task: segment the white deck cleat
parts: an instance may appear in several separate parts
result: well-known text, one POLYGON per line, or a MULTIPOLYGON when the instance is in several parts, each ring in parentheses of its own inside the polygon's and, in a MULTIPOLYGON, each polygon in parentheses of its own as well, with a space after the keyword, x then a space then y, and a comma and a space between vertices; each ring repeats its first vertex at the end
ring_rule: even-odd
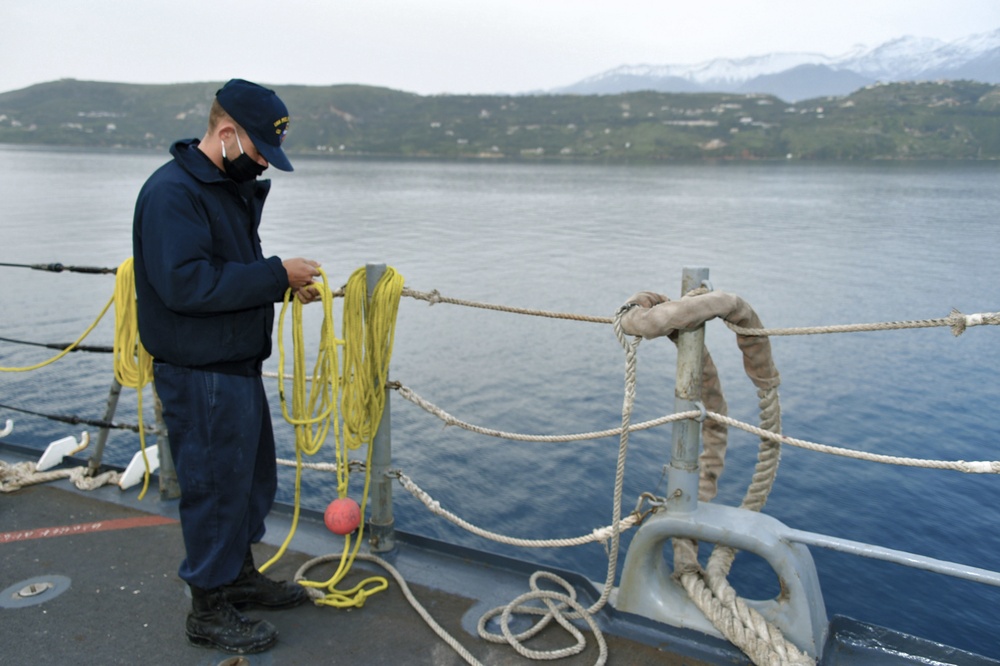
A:
POLYGON ((50 443, 40 458, 36 466, 36 471, 44 471, 52 468, 62 463, 65 456, 72 455, 81 451, 87 447, 89 443, 89 432, 83 431, 79 442, 72 436, 68 436, 50 443))
MULTIPOLYGON (((118 485, 123 491, 138 483, 143 479, 146 469, 143 459, 143 451, 136 452, 120 478, 118 485)), ((146 448, 146 454, 149 464, 149 470, 151 474, 159 468, 159 463, 158 446, 154 445, 146 448)))

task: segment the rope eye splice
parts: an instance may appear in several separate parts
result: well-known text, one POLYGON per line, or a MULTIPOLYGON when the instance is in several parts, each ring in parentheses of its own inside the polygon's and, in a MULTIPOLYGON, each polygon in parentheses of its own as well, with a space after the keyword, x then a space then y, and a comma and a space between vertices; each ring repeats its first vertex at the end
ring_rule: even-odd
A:
MULTIPOLYGON (((278 387, 283 417, 294 427, 296 459, 294 512, 290 532, 274 557, 259 568, 263 572, 283 556, 295 532, 300 514, 302 455, 314 456, 320 451, 330 431, 334 433, 338 496, 328 507, 325 520, 331 531, 344 536, 344 545, 336 571, 324 582, 306 580, 303 568, 296 576, 296 581, 308 589, 315 604, 341 608, 362 607, 368 597, 389 587, 387 579, 378 576, 366 578, 348 590, 337 589, 356 559, 363 539, 365 510, 371 481, 372 442, 385 406, 385 387, 392 350, 396 318, 404 279, 388 266, 368 302, 366 268, 360 268, 353 273, 344 289, 343 320, 343 339, 335 337, 332 292, 325 272, 320 268, 321 283, 313 285, 320 293, 323 312, 320 340, 310 386, 307 378, 301 303, 290 290, 286 292, 278 324, 278 387), (360 505, 348 497, 350 465, 348 450, 360 448, 368 444, 363 492, 360 505), (292 393, 290 406, 285 393, 285 358, 284 319, 290 304, 292 312, 292 393)), ((328 556, 311 561, 317 563, 334 560, 338 556, 328 556)))

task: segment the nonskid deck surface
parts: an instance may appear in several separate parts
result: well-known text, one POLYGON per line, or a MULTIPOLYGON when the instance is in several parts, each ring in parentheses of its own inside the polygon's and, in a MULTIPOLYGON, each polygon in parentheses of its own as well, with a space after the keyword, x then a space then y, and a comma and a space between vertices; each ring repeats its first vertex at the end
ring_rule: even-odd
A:
MULTIPOLYGON (((363 607, 348 610, 308 605, 281 611, 250 611, 248 615, 267 619, 279 629, 279 642, 272 650, 236 661, 223 652, 188 645, 183 624, 191 603, 176 570, 184 553, 176 501, 160 501, 154 480, 145 500, 137 501, 138 490, 121 491, 115 485, 82 492, 63 479, 0 495, 0 662, 14 666, 45 664, 176 666, 358 664, 453 666, 467 663, 427 626, 386 571, 372 562, 356 561, 349 577, 337 587, 343 590, 373 574, 389 577, 389 589, 371 596, 363 607), (54 586, 34 597, 14 598, 11 594, 40 581, 54 586)), ((510 666, 544 663, 522 657, 512 647, 490 643, 476 635, 476 625, 482 614, 529 591, 528 579, 537 565, 397 532, 397 548, 381 556, 398 570, 426 611, 482 664, 510 666)), ((605 606, 596 617, 608 645, 608 665, 745 665, 751 662, 730 643, 692 631, 671 627, 605 606)), ((1000 666, 1000 662, 846 618, 834 617, 821 665, 948 664, 959 666, 1000 666)), ((304 511, 287 553, 266 573, 278 579, 291 579, 303 564, 319 556, 340 555, 344 543, 324 528, 321 515, 304 511)), ((254 548, 258 564, 270 559, 291 529, 290 507, 277 507, 268 520, 268 536, 254 548)), ((526 645, 535 650, 557 649, 573 644, 568 634, 553 624, 526 645)), ((585 651, 557 662, 574 666, 597 663, 598 645, 583 623, 577 623, 588 637, 585 651)), ((557 572, 573 584, 585 608, 598 596, 593 584, 576 574, 557 572)), ((10 464, 38 458, 0 442, 0 459, 10 464)), ((335 561, 321 564, 307 572, 309 580, 324 581, 334 573, 335 561)), ((528 618, 516 619, 514 631, 527 629, 528 618)))
MULTIPOLYGON (((183 623, 191 602, 176 571, 184 550, 174 502, 160 502, 153 487, 141 503, 135 504, 134 494, 111 487, 85 493, 60 480, 0 496, 0 588, 8 590, 39 581, 54 581, 55 588, 32 598, 0 601, 0 625, 3 629, 2 663, 14 665, 59 664, 110 664, 217 665, 231 655, 187 644, 183 623)), ((279 629, 279 643, 267 653, 245 656, 246 664, 465 664, 464 660, 435 635, 417 614, 391 579, 389 589, 368 599, 363 608, 346 610, 308 605, 283 611, 249 611, 248 616, 266 618, 279 629)), ((470 633, 482 612, 527 591, 527 576, 457 556, 449 557, 404 542, 390 558, 408 581, 414 594, 435 619, 483 664, 540 664, 521 656, 508 646, 491 644, 470 633), (483 590, 482 600, 470 596, 483 590)), ((748 663, 723 645, 711 648, 734 657, 723 662, 674 655, 661 649, 673 643, 666 635, 660 647, 606 633, 610 664, 665 664, 748 663)), ((300 565, 316 556, 340 553, 342 543, 308 519, 301 521, 291 548, 267 574, 277 578, 292 578, 300 565)), ((573 640, 557 627, 528 643, 533 650, 567 646, 573 640)), ((358 561, 344 587, 369 575, 388 575, 375 564, 358 561)), ((590 634, 585 651, 559 663, 594 664, 599 650, 590 634)), ((269 519, 269 536, 280 540, 287 532, 287 517, 279 514, 269 519)), ((255 546, 256 561, 263 562, 278 550, 272 542, 255 546)), ((333 573, 333 564, 321 564, 308 573, 311 580, 324 580, 333 573)))

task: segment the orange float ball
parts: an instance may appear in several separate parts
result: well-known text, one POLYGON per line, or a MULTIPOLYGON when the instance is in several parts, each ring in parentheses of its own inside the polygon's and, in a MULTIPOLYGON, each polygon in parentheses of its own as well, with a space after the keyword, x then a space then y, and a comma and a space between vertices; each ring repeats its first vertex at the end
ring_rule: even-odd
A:
POLYGON ((328 506, 324 514, 324 521, 327 528, 332 532, 339 535, 346 535, 352 533, 359 527, 361 520, 361 514, 359 504, 349 497, 334 499, 328 506))

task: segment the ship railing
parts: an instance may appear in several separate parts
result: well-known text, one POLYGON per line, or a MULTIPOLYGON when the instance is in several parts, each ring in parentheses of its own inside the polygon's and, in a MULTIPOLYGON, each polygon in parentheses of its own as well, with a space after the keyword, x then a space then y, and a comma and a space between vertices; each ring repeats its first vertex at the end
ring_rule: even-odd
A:
MULTIPOLYGON (((745 603, 791 643, 779 650, 800 650, 806 662, 821 656, 828 624, 809 545, 906 566, 1000 587, 1000 573, 846 539, 794 529, 758 512, 699 501, 701 426, 710 419, 757 434, 762 440, 886 463, 954 470, 969 473, 999 473, 1000 463, 993 461, 941 461, 889 457, 812 443, 737 421, 707 408, 700 395, 703 374, 704 322, 693 328, 677 331, 678 355, 674 413, 652 425, 673 424, 673 441, 666 498, 656 498, 653 508, 641 514, 638 507, 629 517, 594 533, 593 538, 601 541, 641 522, 630 547, 619 587, 609 595, 616 607, 670 623, 725 636, 747 652, 756 663, 770 663, 770 656, 754 653, 760 646, 743 644, 714 625, 719 624, 705 607, 695 608, 692 589, 682 590, 673 580, 663 560, 665 542, 706 541, 728 551, 747 550, 764 558, 778 574, 783 591, 779 598, 745 603)), ((405 476, 391 468, 391 420, 388 395, 393 389, 451 425, 467 426, 395 382, 383 389, 388 393, 382 419, 372 444, 372 496, 369 544, 374 553, 391 551, 395 545, 391 482, 405 476)), ((726 322, 737 334, 767 336, 949 326, 957 336, 971 326, 1000 324, 1000 313, 964 315, 956 312, 937 320, 824 327, 820 329, 750 329, 726 322)), ((620 317, 589 317, 482 304, 404 289, 403 295, 433 303, 449 303, 534 315, 614 324, 621 341, 620 317)), ((160 436, 161 497, 169 498, 177 494, 164 427, 160 419, 150 431, 160 436)), ((100 465, 104 441, 110 428, 127 427, 112 421, 121 385, 112 383, 97 450, 88 463, 93 473, 100 465)), ((707 268, 688 268, 682 277, 682 294, 710 287, 707 268)), ((367 265, 368 292, 370 299, 385 264, 367 265)), ((705 575, 713 585, 711 560, 707 572, 678 570, 676 577, 696 581, 705 575)), ((626 440, 630 431, 652 426, 648 423, 632 426, 626 418, 617 433, 626 440)), ((42 270, 64 271, 61 263, 24 266, 42 270)), ((531 439, 511 433, 489 433, 486 428, 468 428, 511 439, 531 439)), ((84 267, 77 272, 106 273, 114 270, 84 267)), ((410 481, 403 486, 420 498, 421 490, 410 481)), ((728 570, 724 554, 719 568, 723 580, 728 570)), ((688 565, 675 554, 675 567, 688 565)), ((492 538, 505 539, 480 530, 475 533, 492 538)), ((607 431, 590 435, 604 437, 617 432, 607 431)), ((3 435, 9 434, 13 424, 8 420, 3 435)), ((425 495, 424 504, 436 504, 425 495)))

